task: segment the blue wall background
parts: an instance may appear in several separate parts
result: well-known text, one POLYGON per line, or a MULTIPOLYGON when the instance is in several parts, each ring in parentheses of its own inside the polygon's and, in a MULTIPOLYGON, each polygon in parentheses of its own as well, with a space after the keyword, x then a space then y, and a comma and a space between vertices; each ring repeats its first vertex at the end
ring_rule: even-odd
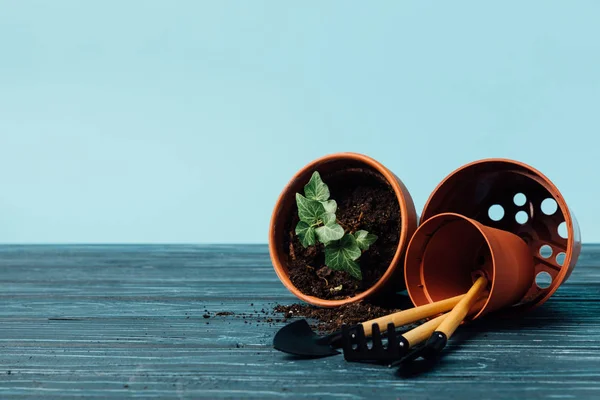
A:
POLYGON ((555 181, 577 216, 586 242, 600 242, 599 184, 600 80, 600 1, 530 1, 478 2, 381 1, 377 2, 321 1, 298 3, 274 1, 232 2, 184 1, 12 1, 0 1, 0 242, 265 242, 271 210, 279 193, 293 173, 314 158, 336 151, 359 151, 380 160, 402 178, 411 191, 419 211, 435 185, 452 170, 469 161, 492 156, 515 158, 534 165, 555 181))

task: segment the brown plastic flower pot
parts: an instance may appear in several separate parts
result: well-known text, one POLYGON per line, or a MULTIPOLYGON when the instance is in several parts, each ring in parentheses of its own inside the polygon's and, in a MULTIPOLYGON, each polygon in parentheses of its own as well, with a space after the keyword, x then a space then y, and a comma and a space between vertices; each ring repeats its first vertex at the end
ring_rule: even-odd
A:
POLYGON ((524 240, 512 233, 486 226, 472 219, 453 213, 443 213, 430 218, 418 228, 408 246, 405 263, 405 275, 407 290, 414 304, 418 306, 460 295, 467 292, 478 276, 484 275, 489 281, 484 305, 473 318, 519 303, 527 292, 534 280, 534 261, 524 240))
POLYGON ((409 241, 417 226, 417 217, 413 201, 407 189, 398 177, 376 160, 364 155, 353 153, 336 153, 318 159, 303 167, 289 182, 279 197, 275 206, 270 223, 269 240, 269 248, 271 260, 278 277, 288 290, 301 300, 314 305, 325 307, 335 307, 359 301, 366 298, 392 289, 398 291, 404 289, 403 266, 405 251, 409 241), (356 173, 379 173, 392 188, 399 204, 400 214, 399 239, 394 256, 386 271, 376 283, 364 291, 347 298, 334 300, 321 298, 305 294, 295 287, 290 279, 287 266, 289 262, 285 244, 286 227, 291 218, 293 210, 296 206, 295 194, 301 193, 314 171, 319 171, 324 176, 333 173, 342 172, 346 170, 356 173))
POLYGON ((543 304, 569 276, 576 264, 581 248, 581 240, 579 228, 576 220, 556 186, 544 175, 530 166, 520 162, 504 159, 485 159, 468 164, 453 172, 441 182, 431 195, 424 208, 421 218, 423 222, 438 214, 450 212, 460 214, 473 219, 487 226, 510 232, 524 240, 527 245, 534 264, 535 279, 519 303, 522 310, 543 304))

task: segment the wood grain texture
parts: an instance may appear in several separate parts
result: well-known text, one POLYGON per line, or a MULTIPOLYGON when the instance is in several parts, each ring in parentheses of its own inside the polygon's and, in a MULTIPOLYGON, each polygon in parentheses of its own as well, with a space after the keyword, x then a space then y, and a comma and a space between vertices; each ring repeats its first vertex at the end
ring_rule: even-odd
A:
POLYGON ((165 398, 184 399, 207 398, 391 398, 411 399, 466 398, 486 399, 517 398, 566 399, 600 399, 600 246, 585 246, 573 275, 544 306, 515 320, 486 319, 458 329, 445 349, 445 357, 432 369, 410 377, 385 367, 347 363, 339 356, 316 360, 297 360, 271 349, 272 334, 284 323, 266 323, 260 309, 271 309, 275 303, 292 303, 297 301, 279 282, 270 265, 266 246, 0 246, 0 398, 165 398), (218 311, 231 311, 236 315, 214 316, 218 311), (202 318, 207 309, 212 318, 202 318))

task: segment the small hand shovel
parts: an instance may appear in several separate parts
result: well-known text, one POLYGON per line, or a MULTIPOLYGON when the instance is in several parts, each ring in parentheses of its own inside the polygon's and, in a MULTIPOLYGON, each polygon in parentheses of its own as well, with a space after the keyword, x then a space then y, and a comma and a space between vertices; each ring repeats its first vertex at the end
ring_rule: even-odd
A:
MULTIPOLYGON (((301 357, 312 358, 332 356, 340 353, 335 349, 342 347, 342 331, 337 331, 326 336, 318 336, 310 327, 307 321, 303 319, 289 324, 280 329, 275 336, 273 342, 274 349, 294 355, 301 357)), ((396 327, 400 327, 450 310, 457 305, 464 295, 460 295, 437 302, 406 310, 361 323, 362 328, 366 337, 370 337, 372 333, 372 328, 374 324, 382 331, 388 329, 388 324, 392 324, 396 327)))

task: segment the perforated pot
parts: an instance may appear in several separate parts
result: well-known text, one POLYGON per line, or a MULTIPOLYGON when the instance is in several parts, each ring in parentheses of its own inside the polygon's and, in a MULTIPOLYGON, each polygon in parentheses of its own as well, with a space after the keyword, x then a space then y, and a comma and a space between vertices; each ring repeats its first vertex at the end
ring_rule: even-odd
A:
POLYGON ((527 245, 534 264, 535 278, 527 291, 517 305, 521 308, 528 308, 543 304, 569 276, 576 264, 581 248, 580 230, 576 220, 556 186, 540 172, 530 166, 520 162, 504 159, 485 159, 468 164, 453 172, 441 182, 428 199, 421 217, 423 222, 440 213, 456 213, 475 220, 487 226, 510 232, 522 238, 527 245))
POLYGON ((311 304, 326 307, 334 307, 358 301, 390 289, 399 290, 404 289, 403 269, 405 252, 409 241, 417 226, 417 218, 413 201, 407 189, 397 176, 380 163, 365 155, 353 153, 336 153, 318 159, 303 167, 290 181, 284 189, 276 203, 271 219, 269 235, 269 248, 271 260, 278 277, 290 292, 300 299, 311 304), (287 265, 288 261, 287 250, 285 246, 286 225, 290 221, 293 209, 296 205, 295 194, 302 192, 314 171, 318 171, 324 176, 333 172, 339 172, 345 170, 359 171, 363 170, 378 172, 387 181, 394 192, 399 203, 401 220, 399 228, 400 233, 397 248, 392 260, 384 274, 373 286, 362 292, 346 299, 336 300, 323 299, 303 293, 290 281, 287 265))

